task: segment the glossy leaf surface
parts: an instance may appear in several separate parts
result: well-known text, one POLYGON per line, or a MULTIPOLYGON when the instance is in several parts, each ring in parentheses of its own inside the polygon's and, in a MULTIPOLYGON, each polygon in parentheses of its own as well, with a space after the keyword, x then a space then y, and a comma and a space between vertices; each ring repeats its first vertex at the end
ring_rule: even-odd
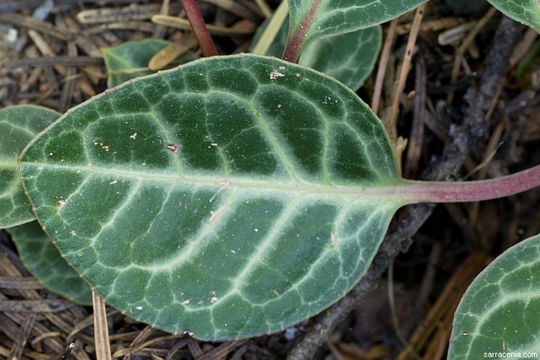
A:
POLYGON ((248 55, 207 58, 176 69, 136 80, 76 107, 27 147, 20 163, 24 181, 39 218, 68 260, 110 304, 135 318, 171 332, 191 331, 199 339, 237 338, 278 331, 323 310, 345 294, 358 281, 373 258, 395 209, 406 201, 389 196, 384 186, 401 183, 392 149, 380 121, 354 93, 340 83, 318 72, 273 58, 248 55))
POLYGON ((23 149, 30 141, 34 137, 51 123, 60 117, 59 113, 43 107, 26 105, 6 107, 0 110, 0 228, 5 228, 32 221, 35 217, 28 200, 24 193, 19 174, 17 159, 23 149))
MULTIPOLYGON (((171 43, 160 39, 148 39, 140 41, 129 41, 115 47, 102 49, 103 54, 106 67, 108 71, 108 79, 107 86, 111 88, 131 79, 137 77, 152 74, 151 70, 145 70, 130 72, 125 70, 147 68, 150 60, 154 55, 171 43)), ((194 59, 193 53, 188 52, 178 60, 182 62, 194 59)))
POLYGON ((44 232, 37 221, 35 221, 8 229, 16 246, 22 261, 31 273, 47 288, 75 302, 85 305, 92 305, 91 291, 90 287, 68 263, 64 260, 52 241, 44 232))
POLYGON ((482 272, 476 278, 465 293, 456 311, 448 360, 454 360, 487 358, 511 358, 526 357, 525 353, 540 353, 540 284, 540 235, 523 241, 509 249, 497 258, 482 272))
MULTIPOLYGON (((325 38, 316 39, 303 50, 298 63, 304 66, 312 68, 331 76, 342 82, 347 86, 355 91, 359 89, 372 70, 378 57, 382 42, 382 30, 379 26, 369 28, 325 38)), ((281 28, 265 55, 280 57, 283 53, 287 41, 288 27, 288 21, 286 21, 281 28)), ((264 24, 258 31, 254 39, 254 44, 265 29, 264 24)))
POLYGON ((540 32, 540 0, 488 0, 491 4, 506 15, 520 22, 533 28, 538 32, 540 32))
POLYGON ((289 34, 289 41, 296 44, 301 50, 309 43, 315 39, 353 31, 374 26, 392 19, 406 12, 415 8, 427 0, 310 0, 289 0, 289 6, 291 17, 290 25, 292 30, 289 34))

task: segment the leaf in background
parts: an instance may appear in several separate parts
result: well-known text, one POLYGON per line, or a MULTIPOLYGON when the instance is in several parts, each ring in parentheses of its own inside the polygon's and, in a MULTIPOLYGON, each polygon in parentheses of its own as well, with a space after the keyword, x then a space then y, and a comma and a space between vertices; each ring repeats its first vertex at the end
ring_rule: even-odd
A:
POLYGON ((299 64, 304 66, 313 68, 336 78, 355 91, 359 89, 372 71, 378 57, 382 42, 382 30, 381 26, 375 26, 366 29, 316 40, 305 48, 300 58, 299 64))
POLYGON ((30 203, 24 193, 19 174, 17 159, 23 149, 36 135, 61 116, 58 112, 43 107, 27 105, 21 105, 7 107, 0 110, 0 229, 18 225, 35 219, 30 203))
POLYGON ((22 261, 29 271, 37 278, 39 282, 52 291, 74 302, 85 305, 92 305, 91 291, 90 287, 66 261, 61 255, 51 239, 44 232, 37 221, 33 222, 6 229, 11 234, 12 239, 16 246, 22 261))
MULTIPOLYGON (((382 42, 382 29, 379 25, 369 28, 325 38, 315 40, 305 48, 300 57, 299 64, 319 71, 334 77, 355 91, 359 89, 372 71, 378 57, 382 42)), ((285 22, 267 51, 266 55, 280 57, 283 53, 287 40, 288 22, 285 22)), ((256 44, 261 35, 264 31, 270 19, 269 19, 258 29, 252 44, 256 44)))
POLYGON ((406 12, 415 8, 428 0, 343 0, 339 1, 333 0, 289 0, 289 7, 291 16, 289 38, 289 47, 285 54, 285 58, 293 61, 297 60, 287 58, 287 53, 299 54, 307 44, 318 38, 349 32, 377 25, 392 19, 406 12))
POLYGON ((540 0, 488 0, 494 7, 513 19, 531 27, 540 33, 540 0))
POLYGON ((540 352, 540 234, 521 242, 504 252, 479 274, 466 291, 457 309, 455 314, 448 359, 453 360, 486 358, 485 353, 511 353, 540 352))
MULTIPOLYGON (((131 79, 142 76, 152 74, 151 70, 143 70, 134 72, 122 73, 121 71, 136 69, 147 68, 152 57, 161 50, 171 43, 168 41, 157 39, 147 39, 140 41, 129 41, 115 47, 102 49, 103 54, 106 67, 108 71, 108 79, 107 86, 111 88, 131 79)), ((186 62, 194 59, 195 57, 192 52, 188 52, 178 60, 181 62, 186 62)))
POLYGON ((316 71, 276 59, 247 54, 200 60, 175 69, 139 79, 91 99, 64 115, 59 123, 27 148, 20 163, 24 183, 40 220, 68 260, 108 302, 130 316, 172 333, 191 332, 199 339, 229 339, 275 332, 316 314, 343 296, 363 275, 374 256, 394 211, 406 201, 378 186, 401 184, 393 151, 381 122, 348 87, 316 71))

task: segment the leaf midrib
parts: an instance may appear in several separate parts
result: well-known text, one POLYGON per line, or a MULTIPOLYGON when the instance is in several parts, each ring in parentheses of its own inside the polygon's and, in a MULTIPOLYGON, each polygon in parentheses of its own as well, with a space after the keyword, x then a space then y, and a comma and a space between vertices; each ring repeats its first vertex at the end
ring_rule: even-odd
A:
POLYGON ((349 196, 367 198, 374 198, 382 200, 396 200, 404 204, 414 202, 415 198, 407 192, 407 184, 400 179, 395 179, 395 184, 385 183, 376 186, 371 183, 362 183, 347 185, 325 185, 308 182, 286 182, 278 178, 268 178, 262 181, 254 181, 248 178, 233 177, 191 176, 187 177, 179 174, 160 174, 126 169, 110 168, 103 168, 91 165, 85 166, 66 164, 41 164, 21 162, 21 170, 27 166, 42 168, 46 167, 58 170, 65 170, 71 172, 86 173, 91 175, 100 174, 112 178, 127 178, 141 180, 152 180, 162 182, 182 183, 198 187, 205 185, 217 187, 239 188, 241 189, 298 193, 318 195, 322 197, 327 196, 349 196))

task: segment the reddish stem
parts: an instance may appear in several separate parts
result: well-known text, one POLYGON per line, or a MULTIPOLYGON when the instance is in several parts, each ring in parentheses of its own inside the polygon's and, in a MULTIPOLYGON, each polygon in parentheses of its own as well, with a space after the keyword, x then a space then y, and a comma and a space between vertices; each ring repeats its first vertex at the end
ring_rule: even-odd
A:
POLYGON ((195 0, 179 0, 182 6, 190 23, 193 33, 198 42, 204 57, 219 55, 214 43, 208 31, 199 9, 197 5, 195 0))
POLYGON ((313 0, 309 7, 309 8, 300 24, 293 35, 289 36, 289 40, 287 44, 283 54, 282 59, 286 61, 297 63, 299 59, 301 53, 300 51, 305 37, 308 31, 312 27, 313 23, 316 13, 318 9, 321 4, 322 0, 313 0))
POLYGON ((402 191, 406 198, 410 198, 417 202, 435 202, 439 203, 456 202, 467 202, 487 200, 509 196, 540 186, 540 165, 511 175, 498 178, 478 181, 456 182, 423 182, 406 180, 407 184, 400 186, 396 186, 402 191))

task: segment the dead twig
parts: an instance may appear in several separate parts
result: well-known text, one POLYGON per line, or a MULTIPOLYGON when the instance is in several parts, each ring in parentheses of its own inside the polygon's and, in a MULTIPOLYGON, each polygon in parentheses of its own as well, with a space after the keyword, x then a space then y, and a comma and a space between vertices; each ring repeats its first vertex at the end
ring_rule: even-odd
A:
POLYGON ((108 328, 107 316, 106 311, 105 304, 98 294, 93 291, 92 292, 94 324, 94 334, 95 344, 96 360, 110 360, 112 359, 111 355, 109 333, 108 328))
MULTIPOLYGON (((496 12, 495 8, 493 6, 486 14, 477 24, 475 27, 469 34, 457 50, 455 55, 451 78, 451 84, 455 83, 458 77, 459 73, 460 65, 462 62, 464 53, 472 42, 481 29, 486 25, 496 12)), ((447 102, 452 104, 453 98, 453 92, 448 93, 447 102)))
POLYGON ((424 59, 420 56, 419 56, 416 63, 415 80, 415 101, 413 119, 411 131, 408 141, 408 145, 406 157, 405 171, 405 175, 409 177, 415 174, 418 168, 419 159, 420 159, 424 134, 424 121, 426 110, 426 67, 424 59))
POLYGON ((380 58, 376 77, 374 90, 371 107, 373 112, 377 113, 378 111, 381 95, 384 83, 384 79, 386 74, 386 70, 390 56, 392 45, 396 35, 396 29, 399 22, 399 17, 392 20, 384 43, 380 58))
MULTIPOLYGON (((188 31, 192 31, 188 20, 164 15, 154 15, 152 18, 152 22, 163 26, 175 28, 188 31)), ((207 24, 207 29, 211 35, 225 36, 242 35, 248 35, 254 33, 255 29, 253 28, 238 28, 224 27, 207 24)))
POLYGON ((10 69, 23 67, 46 66, 53 66, 57 65, 70 66, 75 66, 98 65, 103 63, 103 59, 94 57, 86 56, 43 56, 45 57, 33 58, 28 58, 8 60, 0 63, 0 68, 10 68, 10 69))
POLYGON ((409 70, 417 37, 423 17, 426 5, 422 4, 416 11, 415 16, 407 44, 404 57, 399 76, 398 84, 394 96, 391 115, 387 122, 385 122, 385 127, 394 146, 397 144, 397 120, 399 112, 400 99, 404 91, 409 70))

